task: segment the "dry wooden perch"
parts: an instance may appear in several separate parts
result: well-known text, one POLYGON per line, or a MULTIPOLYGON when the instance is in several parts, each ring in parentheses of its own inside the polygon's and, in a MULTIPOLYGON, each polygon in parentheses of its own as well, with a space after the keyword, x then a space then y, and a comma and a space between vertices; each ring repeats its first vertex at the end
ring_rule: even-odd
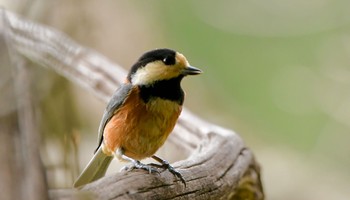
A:
MULTIPOLYGON (((80 190, 71 189, 53 190, 49 192, 50 199, 84 199, 92 194, 91 198, 102 199, 212 199, 250 199, 263 200, 264 196, 261 182, 259 165, 255 162, 253 154, 245 145, 241 138, 234 132, 204 121, 185 109, 181 115, 177 125, 169 139, 182 149, 186 153, 190 155, 186 160, 182 160, 173 164, 182 174, 187 183, 186 187, 168 171, 164 171, 159 174, 149 174, 141 170, 135 170, 131 172, 124 172, 105 177, 84 187, 80 190)), ((48 67, 75 83, 79 84, 99 98, 107 102, 113 92, 124 79, 126 72, 119 66, 113 63, 103 56, 96 52, 80 45, 70 39, 64 34, 51 28, 31 22, 5 10, 1 10, 2 23, 0 23, 0 27, 7 37, 8 42, 16 52, 34 62, 48 67)))

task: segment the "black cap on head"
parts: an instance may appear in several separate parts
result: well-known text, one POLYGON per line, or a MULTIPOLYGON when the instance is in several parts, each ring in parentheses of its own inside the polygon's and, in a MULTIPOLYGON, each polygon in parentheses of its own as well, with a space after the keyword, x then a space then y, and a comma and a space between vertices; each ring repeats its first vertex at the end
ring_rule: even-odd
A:
POLYGON ((129 81, 131 80, 131 76, 136 72, 138 68, 146 66, 148 63, 153 62, 159 60, 163 61, 165 65, 174 65, 176 62, 176 58, 175 60, 176 55, 176 51, 169 49, 164 48, 162 49, 157 49, 149 51, 143 54, 138 60, 131 68, 127 77, 129 81))

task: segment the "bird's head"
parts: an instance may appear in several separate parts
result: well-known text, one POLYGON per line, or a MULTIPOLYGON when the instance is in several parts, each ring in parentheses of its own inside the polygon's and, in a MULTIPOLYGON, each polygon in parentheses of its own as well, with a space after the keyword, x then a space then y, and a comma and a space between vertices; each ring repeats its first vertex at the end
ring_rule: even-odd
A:
POLYGON ((180 53, 173 50, 167 49, 157 49, 144 53, 138 60, 131 68, 127 78, 130 83, 134 85, 150 85, 158 81, 167 80, 179 77, 180 79, 185 76, 190 75, 197 75, 203 72, 199 69, 191 66, 185 57, 185 56, 180 53))

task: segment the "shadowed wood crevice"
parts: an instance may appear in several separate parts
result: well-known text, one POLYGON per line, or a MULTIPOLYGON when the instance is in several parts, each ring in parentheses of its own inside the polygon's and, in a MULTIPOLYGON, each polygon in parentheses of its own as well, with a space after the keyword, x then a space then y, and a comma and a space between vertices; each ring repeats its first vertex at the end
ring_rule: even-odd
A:
MULTIPOLYGON (((260 176, 260 169, 254 158, 253 154, 240 137, 234 132, 207 122, 184 109, 176 126, 169 138, 181 151, 185 155, 190 155, 185 159, 172 164, 183 176, 186 181, 186 186, 169 172, 165 169, 158 174, 150 174, 142 170, 134 170, 130 172, 122 172, 107 176, 89 184, 78 190, 71 189, 50 190, 49 194, 51 199, 190 199, 264 199, 260 176)), ((62 33, 49 27, 32 22, 7 11, 1 10, 2 21, 0 27, 7 35, 8 42, 19 55, 26 57, 36 63, 48 67, 75 83, 81 86, 107 103, 114 90, 123 82, 126 75, 126 71, 103 56, 92 50, 78 44, 62 33)))

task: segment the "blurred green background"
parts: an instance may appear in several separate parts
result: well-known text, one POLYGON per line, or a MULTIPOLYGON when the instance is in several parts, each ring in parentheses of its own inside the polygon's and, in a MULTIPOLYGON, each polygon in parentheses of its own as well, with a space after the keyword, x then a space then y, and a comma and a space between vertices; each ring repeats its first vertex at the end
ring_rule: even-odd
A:
MULTIPOLYGON (((281 1, 271 0, 261 1, 255 0, 233 1, 225 0, 211 1, 189 0, 168 1, 154 0, 141 1, 133 0, 73 1, 66 0, 56 1, 33 0, 21 1, 9 1, 1 0, 0 4, 31 19, 54 27, 66 33, 81 44, 95 49, 121 65, 127 68, 146 50, 163 47, 175 49, 185 54, 192 65, 201 68, 205 73, 201 76, 184 80, 183 85, 187 93, 186 107, 206 120, 232 129, 239 133, 253 151, 262 167, 262 174, 267 199, 297 199, 301 200, 324 199, 349 199, 350 193, 350 94, 350 1, 340 0, 281 1)), ((72 86, 79 122, 71 124, 85 137, 79 136, 82 144, 88 137, 95 144, 96 130, 105 105, 87 94, 80 87, 72 86)), ((87 161, 93 148, 90 144, 87 148, 87 161)))

